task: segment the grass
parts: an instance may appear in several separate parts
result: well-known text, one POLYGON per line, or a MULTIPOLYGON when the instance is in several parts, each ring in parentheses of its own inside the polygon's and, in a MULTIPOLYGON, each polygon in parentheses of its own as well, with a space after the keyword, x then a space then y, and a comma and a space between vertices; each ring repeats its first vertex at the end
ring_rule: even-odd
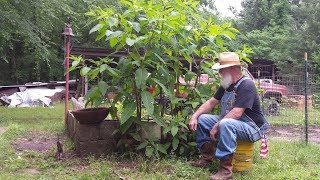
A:
MULTIPOLYGON (((270 124, 275 125, 284 125, 295 124, 304 125, 305 123, 305 112, 303 108, 303 110, 295 108, 281 108, 280 114, 277 116, 268 116, 267 118, 270 124)), ((308 123, 311 124, 316 125, 320 125, 320 109, 308 108, 308 123)))
MULTIPOLYGON (((29 151, 20 152, 15 150, 12 144, 18 137, 23 137, 30 131, 43 133, 49 136, 58 133, 64 133, 64 109, 63 104, 56 104, 54 108, 11 108, 0 107, 0 127, 7 129, 0 137, 0 179, 118 179, 122 177, 126 179, 208 179, 211 173, 217 170, 218 163, 216 160, 210 168, 203 169, 190 166, 187 159, 173 156, 161 159, 149 159, 143 156, 128 152, 124 155, 118 155, 114 154, 99 158, 90 156, 83 158, 74 157, 57 162, 54 158, 55 149, 53 148, 48 152, 44 153, 29 151), (26 170, 35 169, 39 173, 31 173, 26 170)), ((305 145, 304 143, 281 141, 270 139, 269 144, 269 154, 267 159, 259 159, 259 150, 260 142, 255 143, 254 163, 252 169, 245 173, 235 173, 234 179, 319 179, 320 175, 320 150, 319 152, 320 145, 314 144, 305 145)), ((64 145, 65 149, 73 150, 73 146, 72 142, 68 141, 64 145)))

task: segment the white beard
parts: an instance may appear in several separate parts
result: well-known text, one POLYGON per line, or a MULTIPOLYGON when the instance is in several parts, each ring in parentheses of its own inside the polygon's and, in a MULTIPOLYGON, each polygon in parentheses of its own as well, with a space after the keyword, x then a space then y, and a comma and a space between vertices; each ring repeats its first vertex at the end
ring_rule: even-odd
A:
POLYGON ((232 76, 229 74, 225 74, 225 75, 221 77, 220 84, 224 89, 227 89, 232 83, 232 76))

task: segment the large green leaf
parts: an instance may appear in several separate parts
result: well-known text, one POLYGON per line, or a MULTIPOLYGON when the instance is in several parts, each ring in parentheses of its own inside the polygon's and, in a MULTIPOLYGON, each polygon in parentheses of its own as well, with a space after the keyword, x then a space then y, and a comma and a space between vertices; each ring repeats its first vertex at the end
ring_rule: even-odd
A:
POLYGON ((141 138, 139 134, 135 132, 134 133, 130 133, 131 136, 137 141, 141 141, 141 138))
POLYGON ((94 79, 98 76, 99 72, 100 69, 98 68, 96 68, 90 72, 90 75, 91 79, 94 79))
POLYGON ((81 67, 80 74, 82 76, 86 76, 89 72, 91 69, 90 67, 83 67, 82 69, 81 67))
POLYGON ((99 89, 99 88, 95 86, 91 88, 85 96, 86 101, 87 99, 86 106, 90 103, 95 103, 94 100, 98 98, 100 96, 99 89))
POLYGON ((136 41, 133 39, 127 37, 126 40, 126 44, 130 46, 134 45, 136 41))
POLYGON ((138 38, 134 39, 132 39, 128 37, 126 39, 126 44, 130 46, 134 45, 135 43, 139 41, 148 38, 144 36, 139 36, 138 38))
POLYGON ((119 42, 120 41, 116 38, 110 38, 109 42, 110 44, 111 49, 112 48, 116 46, 119 42))
POLYGON ((177 134, 178 130, 178 126, 172 126, 171 131, 172 136, 175 136, 177 134))
POLYGON ((226 37, 233 39, 235 39, 235 36, 233 32, 229 31, 224 31, 223 35, 226 37))
POLYGON ((189 142, 188 145, 195 147, 197 146, 196 142, 189 142))
POLYGON ((149 115, 152 115, 154 112, 154 99, 152 95, 151 96, 150 92, 146 91, 142 91, 141 95, 143 103, 146 108, 149 115))
POLYGON ((180 136, 179 137, 186 141, 188 141, 187 136, 184 134, 180 134, 180 136))
POLYGON ((164 64, 166 64, 166 63, 162 57, 161 57, 156 53, 154 53, 157 58, 164 64))
POLYGON ((163 127, 166 126, 165 121, 162 117, 156 114, 155 113, 152 117, 154 122, 155 122, 159 125, 163 127))
POLYGON ((147 141, 142 143, 135 149, 139 150, 145 148, 148 144, 148 142, 147 141))
POLYGON ((99 91, 99 88, 97 87, 92 87, 87 93, 85 97, 87 98, 85 99, 89 99, 91 97, 95 96, 95 93, 96 95, 99 91))
POLYGON ((165 94, 170 98, 174 96, 172 95, 174 94, 170 93, 170 90, 169 92, 165 85, 161 83, 158 79, 152 78, 153 81, 159 85, 160 85, 160 86, 165 94))
POLYGON ((141 28, 140 29, 140 24, 136 22, 132 22, 131 24, 134 30, 139 33, 141 28))
POLYGON ((136 109, 136 103, 132 101, 133 102, 125 103, 124 106, 123 112, 120 119, 120 124, 124 124, 130 117, 134 112, 136 109))
POLYGON ((119 30, 114 32, 109 30, 106 31, 106 37, 107 35, 106 41, 112 38, 116 38, 122 36, 123 35, 123 31, 119 31, 119 30))
POLYGON ((219 25, 212 25, 208 28, 209 32, 208 35, 215 36, 219 35, 221 33, 222 29, 219 25))
POLYGON ((137 69, 137 70, 135 74, 136 80, 135 78, 136 82, 136 85, 138 89, 143 89, 146 85, 146 81, 148 77, 148 71, 144 68, 141 68, 137 69))
POLYGON ((116 77, 119 75, 116 71, 116 69, 114 69, 111 67, 107 65, 106 67, 109 74, 116 77))
POLYGON ((103 27, 105 25, 101 24, 98 24, 94 26, 89 32, 89 34, 90 34, 97 31, 103 27))
POLYGON ((108 86, 106 82, 102 81, 101 80, 98 84, 99 90, 103 97, 105 95, 108 89, 108 86))
POLYGON ((150 146, 147 146, 146 149, 145 153, 147 157, 151 157, 153 154, 154 149, 150 146))
POLYGON ((137 53, 132 53, 134 52, 130 53, 129 52, 129 56, 136 61, 140 61, 141 59, 140 55, 137 53))
POLYGON ((108 65, 106 64, 102 64, 100 67, 100 71, 99 69, 100 73, 104 72, 107 68, 108 65))
POLYGON ((125 123, 121 124, 120 125, 120 131, 123 133, 125 133, 131 126, 136 119, 137 118, 132 116, 128 118, 125 123))
POLYGON ((160 144, 157 144, 157 150, 164 154, 167 154, 167 151, 164 145, 160 144))
POLYGON ((118 19, 117 18, 113 18, 113 17, 109 19, 109 26, 112 27, 118 23, 118 19))
POLYGON ((74 60, 76 61, 72 61, 72 66, 77 66, 80 62, 80 60, 74 60))
POLYGON ((173 138, 172 145, 173 150, 176 150, 179 144, 179 139, 177 138, 173 138))

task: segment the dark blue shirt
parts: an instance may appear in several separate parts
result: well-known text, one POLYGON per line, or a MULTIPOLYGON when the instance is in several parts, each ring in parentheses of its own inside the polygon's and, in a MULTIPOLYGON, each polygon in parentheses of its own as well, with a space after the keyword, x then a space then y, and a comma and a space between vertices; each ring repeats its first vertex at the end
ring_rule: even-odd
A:
MULTIPOLYGON (((245 79, 247 80, 242 81, 235 91, 236 96, 235 98, 234 107, 245 108, 245 109, 244 113, 250 117, 257 125, 259 127, 260 127, 264 124, 266 120, 263 114, 261 106, 260 101, 259 95, 256 87, 253 81, 249 79, 245 79)), ((223 95, 226 90, 224 88, 220 86, 218 90, 214 95, 214 98, 220 101, 223 95)), ((234 91, 234 87, 237 82, 233 84, 227 89, 228 92, 234 91)))

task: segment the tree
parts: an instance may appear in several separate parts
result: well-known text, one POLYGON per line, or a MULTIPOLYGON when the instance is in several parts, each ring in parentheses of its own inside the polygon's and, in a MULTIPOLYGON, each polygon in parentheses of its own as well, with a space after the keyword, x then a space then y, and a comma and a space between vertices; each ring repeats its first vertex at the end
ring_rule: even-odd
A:
POLYGON ((277 1, 263 0, 246 0, 242 2, 243 10, 240 14, 240 18, 235 20, 234 19, 236 26, 242 33, 236 41, 241 44, 244 43, 251 47, 255 53, 254 59, 266 59, 273 60, 277 66, 281 69, 282 73, 299 73, 304 64, 302 60, 304 51, 310 54, 309 62, 314 67, 319 67, 319 30, 319 15, 320 9, 318 0, 303 1, 297 0, 287 1, 275 0, 277 1), (291 68, 287 68, 289 64, 291 68))
POLYGON ((121 0, 123 7, 122 11, 115 11, 111 8, 94 10, 86 13, 95 20, 96 24, 89 33, 97 33, 96 40, 108 41, 108 46, 116 52, 121 50, 128 53, 116 63, 116 68, 110 68, 110 58, 103 58, 98 62, 86 63, 82 57, 76 58, 71 69, 75 69, 78 65, 82 67, 80 71, 82 75, 88 76, 90 81, 95 82, 87 96, 89 101, 98 94, 106 93, 108 89, 116 87, 118 95, 115 99, 122 104, 122 112, 119 119, 121 132, 129 134, 135 139, 142 142, 138 149, 146 148, 146 156, 157 155, 161 153, 166 154, 169 147, 183 155, 189 148, 187 134, 178 130, 182 128, 188 129, 185 122, 188 116, 188 104, 195 108, 211 95, 211 85, 204 86, 197 83, 201 70, 213 76, 211 66, 215 63, 211 60, 219 53, 227 50, 224 42, 234 40, 238 30, 232 27, 231 23, 217 24, 211 18, 205 19, 199 15, 198 2, 193 0, 175 0, 171 1, 161 0, 146 1, 140 0, 121 0), (165 145, 150 141, 141 140, 139 135, 141 122, 145 116, 151 117, 156 123, 164 127, 164 133, 171 133, 172 141, 165 145), (170 112, 171 119, 163 114, 164 104, 159 104, 155 107, 157 96, 162 93, 169 100, 172 109, 184 105, 182 112, 176 113, 170 112), (188 83, 193 77, 196 81, 194 87, 185 87, 189 98, 179 98, 179 77, 183 77, 188 83), (202 62, 198 67, 196 74, 183 65, 182 60, 194 65, 197 58, 202 62), (149 85, 152 85, 157 93, 149 94, 149 85))
POLYGON ((0 13, 1 18, 0 21, 1 26, 0 33, 0 65, 3 69, 0 72, 0 85, 13 84, 19 84, 34 81, 63 80, 64 72, 63 66, 64 54, 64 40, 62 34, 65 21, 72 21, 73 25, 73 29, 77 36, 76 41, 72 44, 85 44, 94 42, 88 33, 90 27, 87 25, 88 21, 88 17, 83 14, 91 8, 95 8, 99 5, 106 6, 116 6, 118 1, 110 1, 106 2, 102 0, 88 1, 84 0, 78 1, 79 0, 68 1, 64 0, 60 1, 39 0, 31 1, 17 1, 1 0, 0 13))

